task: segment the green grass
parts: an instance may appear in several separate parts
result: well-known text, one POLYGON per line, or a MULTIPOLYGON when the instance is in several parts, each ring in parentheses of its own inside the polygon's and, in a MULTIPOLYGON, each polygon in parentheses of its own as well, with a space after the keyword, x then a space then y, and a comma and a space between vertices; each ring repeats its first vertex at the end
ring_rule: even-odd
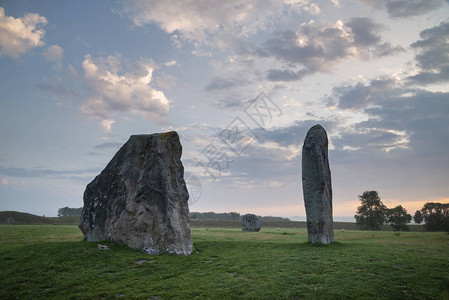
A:
POLYGON ((392 232, 335 231, 337 243, 325 246, 307 244, 307 232, 303 229, 284 228, 280 230, 273 228, 263 228, 259 233, 245 233, 235 228, 192 228, 195 252, 189 256, 176 256, 172 255, 152 256, 107 242, 101 243, 108 246, 109 250, 99 250, 96 242, 83 242, 81 233, 76 226, 30 225, 0 225, 0 299, 78 299, 118 298, 131 299, 211 298, 220 299, 400 299, 449 299, 449 236, 443 233, 401 232, 399 236, 392 232), (140 260, 147 260, 142 264, 136 264, 140 260))

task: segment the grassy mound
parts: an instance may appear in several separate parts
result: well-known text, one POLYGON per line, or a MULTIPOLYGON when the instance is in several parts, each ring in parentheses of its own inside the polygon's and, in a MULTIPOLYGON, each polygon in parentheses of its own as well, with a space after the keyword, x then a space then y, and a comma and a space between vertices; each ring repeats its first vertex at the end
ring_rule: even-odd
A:
POLYGON ((0 221, 1 223, 10 222, 10 224, 36 224, 34 225, 41 224, 52 224, 50 218, 46 218, 44 217, 22 212, 12 211, 1 211, 0 214, 0 221))
POLYGON ((55 217, 44 217, 22 212, 12 211, 0 211, 0 224, 5 224, 5 223, 9 224, 28 225, 45 225, 49 224, 58 225, 77 225, 79 220, 80 216, 55 217))

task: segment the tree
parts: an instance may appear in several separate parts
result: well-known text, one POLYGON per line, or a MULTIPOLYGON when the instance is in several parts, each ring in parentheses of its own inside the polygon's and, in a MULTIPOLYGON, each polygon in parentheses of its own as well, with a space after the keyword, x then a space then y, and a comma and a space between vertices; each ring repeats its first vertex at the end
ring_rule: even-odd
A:
POLYGON ((62 207, 64 208, 60 208, 59 207, 57 216, 60 217, 66 216, 68 215, 68 211, 69 207, 62 207))
POLYGON ((417 211, 414 216, 415 222, 420 223, 423 221, 425 222, 425 229, 428 231, 444 231, 449 232, 449 203, 447 204, 428 202, 422 207, 421 211, 417 211))
POLYGON ((413 218, 415 223, 420 224, 423 222, 423 216, 420 210, 417 210, 415 213, 414 217, 413 218))
POLYGON ((394 231, 399 231, 401 230, 406 231, 410 230, 406 224, 411 222, 412 218, 412 216, 411 215, 407 213, 406 209, 404 208, 400 205, 399 205, 392 209, 387 209, 387 213, 386 214, 388 218, 388 221, 393 228, 394 231))
POLYGON ((376 230, 380 228, 387 221, 386 214, 387 208, 382 202, 378 195, 377 191, 366 191, 360 196, 358 196, 361 202, 361 206, 357 207, 357 212, 355 216, 356 222, 362 229, 367 230, 376 230))
POLYGON ((57 216, 60 217, 70 216, 77 215, 81 215, 82 211, 82 207, 80 208, 75 208, 63 207, 58 209, 58 213, 57 216))

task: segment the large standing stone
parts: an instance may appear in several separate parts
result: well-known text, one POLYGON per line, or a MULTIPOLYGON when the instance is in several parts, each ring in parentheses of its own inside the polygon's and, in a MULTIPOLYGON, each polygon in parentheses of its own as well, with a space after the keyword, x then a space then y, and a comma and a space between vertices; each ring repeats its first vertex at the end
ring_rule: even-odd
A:
POLYGON ((252 214, 247 214, 242 217, 242 231, 248 231, 257 232, 260 230, 261 226, 261 222, 259 218, 256 215, 252 214))
POLYGON ((149 254, 157 254, 168 253, 189 255, 192 250, 192 242, 189 221, 188 192, 183 178, 184 170, 181 160, 182 149, 177 132, 170 132, 146 135, 133 135, 122 147, 104 169, 87 187, 84 194, 84 205, 79 225, 87 241, 109 240, 142 250, 149 254))
POLYGON ((334 241, 333 229, 332 206, 332 197, 331 174, 328 159, 328 140, 326 132, 323 127, 318 124, 309 129, 305 139, 302 151, 302 174, 303 192, 307 218, 308 241, 312 243, 317 243, 326 244, 334 241))

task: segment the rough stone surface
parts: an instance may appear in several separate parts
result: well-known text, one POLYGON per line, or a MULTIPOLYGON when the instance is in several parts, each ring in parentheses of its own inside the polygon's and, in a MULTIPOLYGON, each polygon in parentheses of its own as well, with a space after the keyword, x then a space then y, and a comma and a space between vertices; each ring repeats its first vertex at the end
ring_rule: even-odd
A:
POLYGON ((328 244, 334 241, 332 211, 332 196, 331 175, 328 158, 328 140, 326 132, 323 127, 319 125, 314 125, 308 132, 303 145, 302 154, 302 176, 303 192, 307 218, 308 240, 312 243, 328 244))
POLYGON ((190 233, 188 200, 189 196, 183 176, 184 170, 181 160, 182 149, 177 132, 169 132, 146 135, 133 135, 129 139, 116 154, 106 167, 87 187, 84 194, 84 205, 79 225, 87 241, 109 240, 135 248, 140 249, 149 254, 190 254, 192 250, 192 241, 190 233))
POLYGON ((261 222, 259 218, 256 215, 252 214, 247 214, 242 217, 242 231, 248 231, 257 232, 260 230, 261 226, 261 222))

